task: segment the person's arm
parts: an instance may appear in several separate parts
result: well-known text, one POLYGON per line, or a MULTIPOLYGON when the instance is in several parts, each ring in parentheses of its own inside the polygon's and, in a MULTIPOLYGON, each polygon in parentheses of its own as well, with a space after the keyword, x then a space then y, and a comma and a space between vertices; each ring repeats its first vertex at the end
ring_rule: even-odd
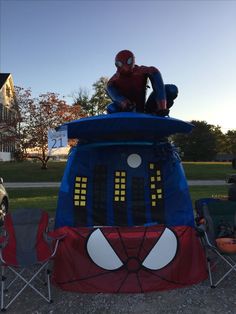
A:
POLYGON ((114 85, 114 84, 108 82, 106 90, 108 95, 112 100, 114 102, 116 102, 122 111, 126 111, 126 110, 130 111, 134 105, 134 104, 131 103, 130 100, 125 97, 119 93, 119 92, 114 85))
POLYGON ((163 110, 167 109, 167 103, 166 98, 165 87, 160 71, 154 67, 150 67, 149 70, 148 76, 151 82, 155 98, 157 105, 157 110, 163 110))

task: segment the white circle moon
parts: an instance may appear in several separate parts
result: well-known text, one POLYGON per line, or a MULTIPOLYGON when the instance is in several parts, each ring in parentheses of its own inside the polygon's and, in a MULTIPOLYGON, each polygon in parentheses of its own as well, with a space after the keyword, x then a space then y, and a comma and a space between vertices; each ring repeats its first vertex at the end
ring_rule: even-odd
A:
POLYGON ((128 165, 132 168, 136 168, 140 166, 142 162, 142 159, 140 155, 136 154, 130 154, 127 159, 127 161, 128 165))

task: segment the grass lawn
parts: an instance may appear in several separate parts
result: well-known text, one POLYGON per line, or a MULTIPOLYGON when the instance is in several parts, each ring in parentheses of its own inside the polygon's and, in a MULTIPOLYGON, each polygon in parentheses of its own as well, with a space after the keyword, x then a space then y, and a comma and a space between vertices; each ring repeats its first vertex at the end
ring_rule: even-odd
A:
POLYGON ((57 188, 23 188, 21 189, 8 189, 8 191, 10 202, 10 210, 13 211, 17 209, 24 208, 40 208, 45 210, 52 215, 54 215, 56 209, 59 189, 57 188))
MULTIPOLYGON (((20 208, 41 208, 45 210, 51 214, 49 215, 54 215, 57 204, 58 192, 58 188, 30 188, 26 189, 8 189, 10 200, 10 210, 13 211, 20 208)), ((227 195, 227 186, 191 186, 190 191, 193 204, 196 199, 208 197, 213 197, 227 195)))
POLYGON ((235 170, 232 169, 232 164, 229 162, 183 162, 183 165, 187 179, 190 180, 225 180, 227 175, 231 173, 235 173, 235 170))
POLYGON ((226 185, 222 186, 190 186, 190 190, 191 198, 194 205, 195 200, 202 198, 213 197, 215 198, 220 197, 227 196, 228 194, 228 186, 226 185))
POLYGON ((3 177, 5 182, 41 182, 46 181, 56 182, 61 181, 64 171, 66 162, 48 162, 48 169, 44 170, 41 169, 41 162, 35 162, 25 161, 23 162, 0 162, 0 176, 3 177))
MULTIPOLYGON (((48 181, 57 182, 61 181, 65 167, 66 162, 54 162, 52 161, 48 163, 48 170, 41 170, 41 162, 33 162, 27 161, 25 162, 0 162, 0 176, 3 177, 5 182, 37 182, 48 181)), ((188 180, 225 180, 227 174, 236 172, 232 168, 231 163, 227 162, 184 162, 183 165, 188 180)))

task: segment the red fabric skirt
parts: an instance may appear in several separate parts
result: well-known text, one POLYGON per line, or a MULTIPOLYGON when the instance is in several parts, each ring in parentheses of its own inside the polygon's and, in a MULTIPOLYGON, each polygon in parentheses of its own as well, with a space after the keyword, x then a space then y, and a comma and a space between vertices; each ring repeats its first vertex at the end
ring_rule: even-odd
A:
POLYGON ((141 226, 135 227, 109 227, 87 228, 77 228, 63 227, 56 230, 56 233, 67 235, 60 244, 54 261, 53 276, 52 276, 54 284, 64 290, 91 293, 91 292, 116 293, 135 293, 165 290, 179 288, 198 283, 207 278, 207 274, 204 251, 194 229, 194 228, 187 226, 168 227, 161 225, 146 227, 141 226))

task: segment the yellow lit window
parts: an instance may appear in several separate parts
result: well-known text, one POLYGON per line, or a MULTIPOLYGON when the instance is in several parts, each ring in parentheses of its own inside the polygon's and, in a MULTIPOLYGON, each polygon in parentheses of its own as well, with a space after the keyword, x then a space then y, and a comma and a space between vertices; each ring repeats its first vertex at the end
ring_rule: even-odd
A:
POLYGON ((80 187, 80 183, 76 183, 75 186, 76 187, 80 187))
POLYGON ((120 183, 120 178, 115 178, 115 183, 120 183))
POLYGON ((120 172, 118 171, 116 171, 115 174, 115 176, 120 176, 120 172))
POLYGON ((82 188, 86 188, 87 186, 86 182, 85 184, 84 182, 81 186, 82 188))
POLYGON ((162 194, 158 194, 158 199, 162 199, 162 194))
POLYGON ((155 184, 151 184, 151 189, 155 189, 155 184))
POLYGON ((86 200, 86 196, 85 195, 81 195, 80 198, 82 200, 86 200))
POLYGON ((80 195, 74 195, 74 199, 77 200, 81 199, 80 198, 80 195))
POLYGON ((84 201, 80 201, 80 206, 85 206, 86 204, 86 202, 84 201))
POLYGON ((119 196, 115 196, 114 199, 115 201, 119 201, 120 200, 119 196))
POLYGON ((125 183, 125 178, 121 178, 121 183, 125 183))
POLYGON ((119 189, 120 187, 120 185, 119 184, 115 184, 115 189, 119 189))
POLYGON ((119 190, 115 190, 115 195, 119 195, 120 193, 120 191, 119 190))
POLYGON ((161 181, 161 177, 159 176, 157 176, 157 181, 161 181))
POLYGON ((150 163, 149 166, 150 169, 154 169, 154 164, 152 163, 150 163))
POLYGON ((82 182, 87 182, 87 178, 85 177, 83 177, 82 180, 82 182))
POLYGON ((123 190, 121 191, 120 192, 121 195, 125 195, 125 190, 123 190))
POLYGON ((81 194, 85 195, 86 194, 86 190, 81 190, 81 194))
POLYGON ((75 189, 74 192, 76 194, 80 194, 80 189, 75 189))
POLYGON ((154 200, 156 200, 156 195, 154 193, 152 196, 151 194, 151 199, 154 200))
POLYGON ((125 177, 126 173, 125 175, 125 172, 121 172, 121 176, 124 177, 125 177))
POLYGON ((125 189, 125 184, 121 184, 121 189, 125 189))
POLYGON ((80 182, 81 181, 81 177, 76 177, 76 182, 80 182))
POLYGON ((120 201, 125 201, 125 197, 121 196, 123 197, 120 197, 120 201))
POLYGON ((152 201, 152 206, 156 206, 156 201, 152 201))
POLYGON ((159 177, 161 173, 160 170, 157 170, 156 173, 159 177))
POLYGON ((75 206, 79 206, 80 202, 79 201, 75 201, 74 204, 75 206))
POLYGON ((157 189, 157 194, 158 194, 162 193, 162 189, 157 189))
POLYGON ((155 182, 155 177, 151 177, 150 180, 151 182, 155 182))

